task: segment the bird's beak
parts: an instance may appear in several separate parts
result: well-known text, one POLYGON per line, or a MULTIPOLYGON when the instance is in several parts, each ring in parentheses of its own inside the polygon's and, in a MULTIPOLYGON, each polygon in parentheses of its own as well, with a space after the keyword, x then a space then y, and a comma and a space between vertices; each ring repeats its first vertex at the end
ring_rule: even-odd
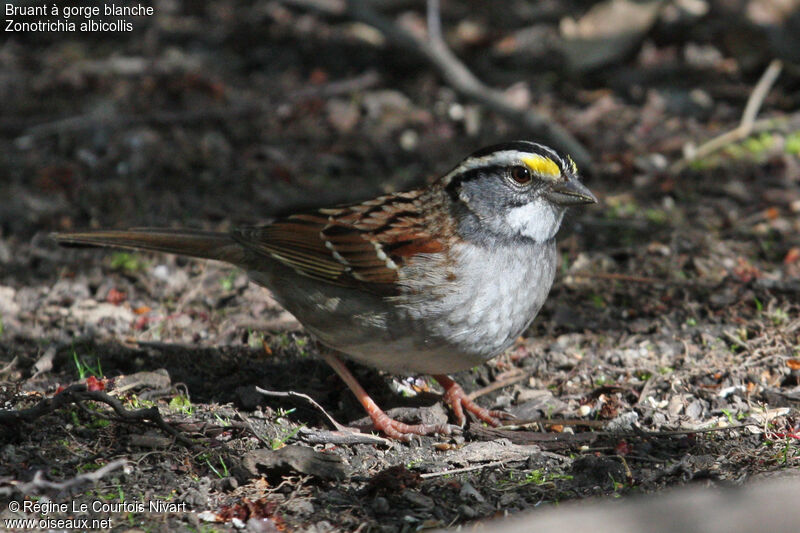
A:
POLYGON ((545 197, 554 204, 565 207, 580 205, 585 204, 597 203, 598 201, 592 192, 575 178, 572 178, 565 181, 552 184, 545 193, 545 197))

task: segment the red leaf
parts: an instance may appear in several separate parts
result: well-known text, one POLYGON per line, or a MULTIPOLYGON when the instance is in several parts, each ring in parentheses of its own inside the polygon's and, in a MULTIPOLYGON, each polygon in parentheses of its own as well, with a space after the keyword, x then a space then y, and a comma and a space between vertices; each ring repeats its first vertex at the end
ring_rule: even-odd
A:
POLYGON ((615 453, 622 456, 630 454, 633 450, 630 444, 623 440, 618 443, 615 448, 615 453))
POLYGON ((796 247, 792 247, 787 253, 783 261, 787 265, 800 261, 800 248, 796 247))
POLYGON ((105 390, 105 384, 102 380, 98 380, 95 376, 89 376, 86 380, 87 389, 90 391, 101 391, 105 390))
POLYGON ((126 293, 115 288, 111 288, 107 294, 106 299, 107 302, 116 305, 118 305, 125 301, 127 297, 126 293))

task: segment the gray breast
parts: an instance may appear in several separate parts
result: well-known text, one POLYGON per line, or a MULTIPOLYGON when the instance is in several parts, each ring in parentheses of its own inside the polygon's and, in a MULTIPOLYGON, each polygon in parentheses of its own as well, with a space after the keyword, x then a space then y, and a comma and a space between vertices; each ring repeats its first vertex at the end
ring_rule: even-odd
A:
POLYGON ((489 249, 466 243, 456 245, 446 260, 438 254, 417 257, 404 273, 403 296, 388 299, 303 277, 280 265, 267 271, 249 272, 253 280, 270 288, 278 301, 323 343, 364 364, 395 373, 449 373, 472 367, 493 357, 509 346, 527 327, 541 308, 553 281, 556 265, 555 243, 551 241, 544 244, 533 243, 489 249))
POLYGON ((544 244, 529 242, 490 249, 467 243, 456 246, 449 269, 433 269, 445 276, 449 273, 457 282, 429 278, 427 287, 415 287, 419 297, 413 298, 404 306, 410 316, 419 326, 416 334, 418 357, 412 356, 415 366, 442 367, 445 362, 449 372, 465 369, 488 360, 504 350, 525 330, 541 308, 552 285, 556 268, 556 255, 555 242, 551 240, 544 244))

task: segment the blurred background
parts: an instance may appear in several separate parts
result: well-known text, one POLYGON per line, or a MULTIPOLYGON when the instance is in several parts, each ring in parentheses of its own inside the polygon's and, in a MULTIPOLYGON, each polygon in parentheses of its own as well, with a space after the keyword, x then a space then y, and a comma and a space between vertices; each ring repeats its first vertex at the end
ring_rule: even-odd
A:
MULTIPOLYGON (((407 187, 444 172, 472 149, 507 139, 524 138, 559 144, 541 127, 525 127, 523 115, 529 111, 568 132, 587 152, 576 158, 593 186, 615 193, 632 194, 654 184, 664 193, 682 194, 695 187, 741 184, 741 195, 755 202, 788 165, 784 178, 796 183, 798 81, 795 61, 800 47, 797 2, 786 0, 567 1, 442 1, 441 24, 447 46, 477 78, 519 110, 517 119, 499 114, 449 81, 442 68, 405 41, 389 38, 363 21, 372 15, 421 42, 426 40, 426 2, 406 0, 383 0, 350 3, 338 0, 184 2, 169 0, 152 3, 153 17, 94 17, 101 21, 130 21, 131 32, 4 32, 0 58, 0 187, 4 205, 0 217, 3 234, 29 238, 36 230, 105 225, 185 223, 195 225, 252 222, 298 203, 323 203, 407 187), (684 174, 666 171, 694 147, 738 125, 749 95, 770 62, 775 58, 785 61, 780 77, 763 100, 759 117, 782 118, 784 123, 756 132, 698 160, 684 174), (753 196, 746 194, 751 178, 758 184, 753 196)), ((5 17, 17 23, 34 21, 43 17, 5 17)), ((6 2, 23 8, 36 2, 6 2)))
MULTIPOLYGON (((186 226, 219 230, 263 222, 290 209, 351 201, 419 185, 446 172, 476 148, 513 139, 537 140, 569 152, 601 203, 571 215, 558 242, 563 264, 546 307, 519 345, 484 369, 474 370, 471 389, 523 373, 526 379, 489 396, 485 402, 526 417, 558 415, 608 421, 631 412, 648 431, 751 423, 747 432, 723 441, 691 437, 598 445, 583 463, 571 456, 542 458, 557 475, 498 488, 489 473, 470 480, 484 496, 437 507, 439 526, 495 515, 498 508, 518 510, 569 497, 653 490, 699 478, 730 481, 796 466, 800 355, 800 2, 796 0, 501 0, 413 0, 155 1, 153 16, 97 16, 94 22, 125 22, 132 31, 32 31, 35 21, 59 18, 24 15, 39 2, 5 0, 5 28, 0 41, 0 365, 7 405, 24 405, 26 395, 46 395, 94 370, 97 378, 165 367, 195 402, 228 402, 249 412, 265 405, 251 386, 274 380, 275 387, 306 390, 345 420, 362 416, 346 390, 338 389, 325 367, 304 357, 313 350, 295 322, 238 270, 163 256, 59 249, 46 238, 51 231, 101 227, 186 226), (624 468, 617 458, 628 453, 647 458, 624 468), (265 367, 263 346, 273 358, 265 367)), ((394 523, 385 518, 410 503, 362 505, 358 486, 343 496, 317 492, 316 509, 353 505, 344 527, 394 523)), ((19 480, 51 466, 33 445, 65 438, 40 429, 8 440, 16 447, 1 474, 19 480)), ((286 510, 294 525, 310 523, 314 507, 286 510)), ((311 408, 291 424, 326 424, 311 408)), ((203 463, 187 459, 195 476, 214 476, 203 463)), ((434 512, 415 501, 419 523, 434 512)), ((69 477, 75 467, 69 461, 53 472, 69 477)), ((191 485, 193 477, 180 474, 168 484, 191 485)), ((278 438, 286 427, 268 425, 264 431, 278 438)), ((198 504, 212 507, 225 498, 219 494, 198 504)), ((94 428, 81 435, 84 443, 98 440, 94 428)), ((117 424, 115 440, 127 431, 117 424)))

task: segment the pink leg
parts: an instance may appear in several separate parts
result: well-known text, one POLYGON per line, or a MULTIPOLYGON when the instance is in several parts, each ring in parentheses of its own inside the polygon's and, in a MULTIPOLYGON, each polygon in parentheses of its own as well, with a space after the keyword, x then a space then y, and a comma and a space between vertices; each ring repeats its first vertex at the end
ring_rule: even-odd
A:
POLYGON ((406 441, 410 440, 412 435, 451 434, 451 426, 446 424, 438 425, 426 424, 410 425, 399 422, 389 417, 366 392, 349 370, 339 358, 326 350, 321 350, 321 354, 326 361, 345 382, 365 409, 372 421, 375 428, 383 432, 387 437, 406 441))
POLYGON ((463 427, 466 421, 464 414, 464 410, 472 413, 479 419, 494 427, 500 425, 500 420, 511 418, 510 414, 499 411, 495 411, 486 409, 479 406, 468 398, 462 387, 446 375, 433 375, 434 379, 445 389, 444 398, 445 402, 451 406, 456 417, 458 424, 463 427))

